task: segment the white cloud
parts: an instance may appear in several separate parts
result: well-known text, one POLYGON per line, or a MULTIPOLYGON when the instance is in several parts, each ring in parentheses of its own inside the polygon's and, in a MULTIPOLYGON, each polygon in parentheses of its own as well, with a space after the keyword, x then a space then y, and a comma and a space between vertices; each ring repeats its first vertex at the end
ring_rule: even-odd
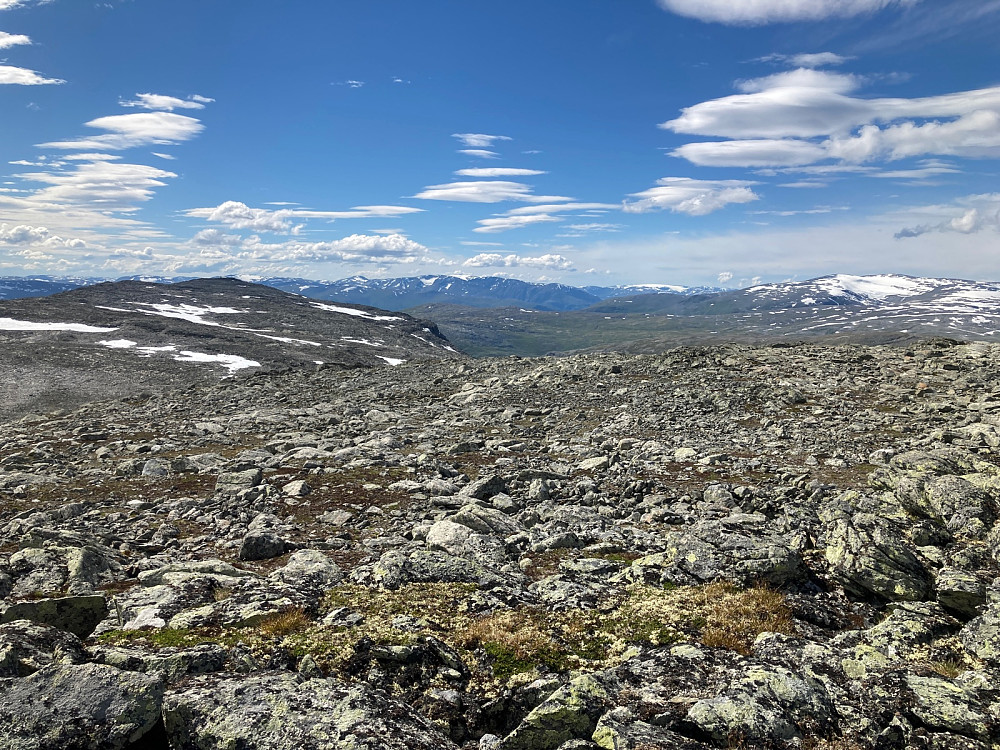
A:
POLYGON ((912 99, 894 98, 864 99, 850 94, 863 82, 859 77, 804 68, 736 83, 744 93, 704 102, 684 109, 681 116, 660 126, 675 132, 729 138, 729 141, 689 143, 674 150, 672 154, 704 166, 789 167, 831 159, 850 163, 928 155, 947 155, 977 158, 1000 156, 1000 86, 937 96, 912 99))
POLYGON ((492 148, 497 141, 511 141, 512 138, 505 136, 491 135, 475 133, 456 133, 451 136, 457 139, 468 148, 492 148))
POLYGON ((213 208, 204 208, 192 209, 185 212, 187 216, 206 219, 236 229, 250 229, 254 231, 265 231, 275 233, 287 233, 293 231, 293 225, 290 219, 290 211, 285 210, 271 211, 266 209, 252 208, 241 202, 235 201, 227 201, 213 208))
POLYGON ((735 85, 738 90, 748 94, 780 89, 806 89, 845 94, 857 89, 862 80, 854 75, 801 67, 796 69, 757 78, 737 81, 735 85))
POLYGON ((0 11, 9 10, 31 4, 35 4, 39 5, 46 4, 54 0, 0 0, 0 11))
POLYGON ((818 53, 804 53, 789 55, 776 53, 760 58, 760 62, 773 62, 788 63, 795 67, 804 68, 815 68, 842 64, 852 59, 832 52, 822 52, 818 53))
POLYGON ((69 154, 60 156, 60 161, 87 161, 91 162, 102 161, 114 161, 123 159, 120 155, 107 154, 101 153, 81 153, 77 154, 69 154))
POLYGON ((228 234, 214 228, 208 228, 198 232, 192 237, 190 241, 192 245, 215 247, 237 247, 242 243, 243 239, 240 235, 228 234))
POLYGON ((657 0, 665 10, 703 21, 737 25, 759 25, 778 22, 815 21, 833 17, 847 17, 874 12, 891 6, 911 4, 917 0, 657 0))
POLYGON ((103 149, 120 150, 139 146, 173 144, 189 140, 201 133, 204 127, 199 120, 188 116, 167 112, 148 112, 104 117, 84 123, 89 127, 109 131, 105 134, 77 139, 39 144, 40 147, 66 149, 103 149))
POLYGON ((531 186, 522 183, 506 181, 464 181, 445 184, 428 186, 414 197, 425 200, 433 200, 484 203, 494 203, 506 201, 514 201, 533 202, 570 200, 571 199, 555 196, 533 196, 531 186))
POLYGON ((136 100, 119 102, 124 107, 136 107, 154 110, 162 110, 171 111, 175 109, 204 109, 206 103, 214 102, 214 99, 196 95, 183 99, 177 97, 147 93, 140 94, 136 93, 136 100))
POLYGON ((732 180, 720 181, 708 181, 685 178, 668 177, 658 180, 658 186, 632 195, 637 201, 624 203, 624 211, 631 213, 643 213, 656 210, 665 210, 697 216, 706 215, 734 203, 745 203, 758 200, 759 196, 750 189, 750 182, 732 180))
POLYGON ((571 203, 559 203, 547 205, 546 204, 520 207, 509 210, 506 214, 513 215, 522 215, 534 213, 544 213, 578 211, 593 211, 597 212, 622 208, 618 204, 596 203, 570 202, 571 203))
POLYGON ((472 230, 475 232, 482 233, 494 233, 517 229, 536 224, 562 221, 562 218, 542 213, 538 214, 505 216, 483 219, 478 221, 479 226, 472 230))
POLYGON ((165 185, 164 179, 176 177, 174 173, 143 165, 106 161, 75 164, 73 170, 25 173, 16 176, 24 180, 43 183, 49 186, 35 192, 31 197, 34 202, 61 205, 89 206, 95 209, 119 212, 128 212, 136 210, 135 203, 147 201, 152 197, 154 188, 165 185))
POLYGON ((541 223, 560 222, 566 219, 568 214, 584 211, 593 212, 585 215, 600 215, 600 212, 612 209, 621 209, 620 205, 596 203, 579 203, 569 202, 565 203, 542 204, 525 206, 512 209, 500 215, 478 221, 479 226, 472 230, 478 233, 494 233, 501 232, 541 223))
POLYGON ((701 166, 770 167, 807 165, 827 158, 827 151, 821 146, 807 141, 792 139, 754 139, 748 140, 688 143, 672 151, 671 155, 683 158, 692 163, 701 166))
POLYGON ((483 177, 487 178, 502 177, 525 176, 534 176, 546 174, 548 173, 541 170, 514 168, 470 168, 456 171, 455 174, 459 176, 470 177, 483 177))
POLYGON ((252 208, 239 201, 227 201, 215 207, 189 209, 185 213, 188 217, 201 218, 237 229, 246 229, 276 233, 298 233, 302 225, 294 225, 292 219, 324 219, 329 221, 354 218, 383 218, 422 212, 423 209, 401 206, 358 206, 346 211, 319 211, 310 209, 286 208, 275 210, 252 208))
POLYGON ((726 284, 734 278, 734 273, 727 271, 718 273, 717 279, 720 284, 726 284))
POLYGON ((400 234, 388 235, 364 235, 356 234, 338 240, 312 243, 290 242, 278 244, 262 244, 252 238, 244 242, 243 249, 248 253, 250 258, 284 262, 321 262, 335 260, 352 261, 409 262, 428 252, 428 248, 400 234))
POLYGON ((363 87, 367 83, 359 80, 350 79, 345 81, 337 82, 333 85, 346 86, 353 89, 358 89, 363 87))
POLYGON ((19 35, 11 34, 6 32, 0 31, 0 50, 7 49, 15 46, 24 45, 30 45, 31 41, 29 37, 25 35, 19 35))
POLYGON ((881 171, 870 172, 868 176, 876 178, 897 179, 915 181, 920 181, 949 174, 961 174, 960 170, 948 164, 940 162, 930 162, 919 168, 912 169, 881 171))
POLYGON ((460 153, 478 158, 493 159, 499 156, 497 152, 481 149, 464 149, 457 152, 460 153))
POLYGON ((24 225, 9 225, 3 222, 0 226, 0 246, 39 246, 50 248, 82 249, 86 247, 86 241, 76 238, 64 238, 50 232, 47 228, 24 225))
POLYGON ((1000 231, 1000 194, 995 193, 965 197, 955 207, 928 207, 928 213, 936 212, 942 208, 953 216, 940 222, 907 227, 900 230, 894 235, 896 239, 913 238, 926 234, 941 233, 975 234, 987 230, 1000 231))
POLYGON ((547 254, 535 257, 521 256, 514 254, 503 255, 498 253, 482 253, 466 260, 462 265, 469 267, 522 267, 555 270, 570 270, 573 264, 566 257, 556 254, 547 254))
POLYGON ((616 232, 625 226, 621 224, 609 223, 595 223, 591 223, 567 225, 566 229, 582 232, 616 232))
POLYGON ((0 85, 27 85, 25 86, 62 84, 66 81, 61 79, 46 78, 34 71, 29 69, 6 65, 0 65, 0 85))

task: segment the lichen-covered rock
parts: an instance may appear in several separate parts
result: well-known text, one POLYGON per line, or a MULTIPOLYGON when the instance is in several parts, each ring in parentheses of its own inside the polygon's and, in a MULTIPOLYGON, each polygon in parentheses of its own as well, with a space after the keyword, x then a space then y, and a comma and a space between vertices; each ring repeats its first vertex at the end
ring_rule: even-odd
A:
POLYGON ((661 750, 707 750, 709 746, 663 727, 657 726, 642 721, 628 708, 619 707, 603 715, 599 720, 591 739, 597 746, 606 750, 647 750, 652 747, 661 750))
POLYGON ((665 551, 642 557, 619 576, 628 580, 689 585, 725 580, 744 585, 763 583, 779 587, 804 581, 808 574, 800 553, 791 547, 789 540, 768 530, 764 516, 752 516, 750 522, 727 526, 725 521, 706 521, 667 538, 665 551))
POLYGON ((987 607, 984 612, 966 625, 960 633, 961 642, 966 650, 977 658, 994 666, 1000 666, 1000 603, 995 603, 987 607))
POLYGON ((216 483, 216 491, 221 493, 234 494, 254 488, 261 484, 262 478, 262 471, 258 468, 254 468, 236 472, 225 472, 218 475, 216 483))
POLYGON ((151 730, 159 720, 164 684, 159 677, 122 671, 106 665, 82 664, 78 665, 50 665, 25 678, 0 680, 0 746, 8 750, 67 750, 71 748, 102 750, 123 750, 139 740, 151 730))
POLYGON ((894 601, 921 601, 930 594, 932 580, 930 574, 913 552, 903 541, 900 533, 886 520, 875 515, 840 511, 833 514, 827 534, 826 558, 833 574, 849 592, 859 596, 874 596, 894 601))
POLYGON ((407 583, 474 583, 490 588, 511 582, 512 578, 474 560, 458 557, 439 550, 415 550, 409 553, 399 550, 391 550, 383 554, 371 570, 370 575, 372 581, 383 588, 395 589, 407 583))
POLYGON ((502 539, 525 530, 516 520, 499 510, 475 504, 468 504, 447 519, 453 522, 466 526, 476 532, 495 536, 502 539))
POLYGON ((927 727, 985 739, 989 737, 992 723, 984 709, 973 693, 945 679, 909 675, 906 679, 907 684, 914 696, 913 714, 927 727))
POLYGON ((107 616, 108 608, 105 598, 100 595, 88 595, 24 601, 6 605, 0 603, 0 624, 19 620, 29 620, 72 633, 82 638, 89 636, 100 622, 107 616))
POLYGON ((829 695, 820 682, 800 676, 782 667, 755 667, 749 668, 732 682, 722 695, 697 701, 687 713, 687 721, 715 740, 722 741, 735 737, 752 742, 770 742, 788 740, 803 736, 804 732, 823 734, 831 729, 836 712, 829 695))
POLYGON ((162 584, 178 585, 184 581, 197 578, 207 578, 211 580, 217 585, 224 588, 235 585, 242 579, 255 577, 254 573, 236 567, 228 563, 215 559, 192 561, 180 561, 152 569, 140 572, 138 576, 139 582, 145 586, 156 586, 162 584))
POLYGON ((211 675, 194 678, 179 691, 168 693, 163 704, 164 724, 171 746, 188 750, 304 750, 447 750, 456 746, 429 723, 405 705, 363 685, 348 687, 333 679, 307 679, 292 673, 262 673, 244 676, 211 675))
POLYGON ((936 573, 935 581, 936 599, 940 605, 964 619, 975 617, 981 610, 986 602, 986 588, 983 581, 973 573, 953 568, 943 568, 936 573))
POLYGON ((83 645, 78 637, 70 633, 26 620, 17 620, 0 626, 0 677, 21 677, 29 675, 50 664, 57 663, 79 663, 85 660, 83 645))
POLYGON ((120 565, 115 554, 108 548, 81 535, 40 534, 37 530, 26 535, 21 541, 22 549, 10 556, 7 566, 12 579, 11 593, 16 596, 36 596, 40 594, 92 594, 95 587, 113 580, 120 570, 120 565))
POLYGON ((340 567, 329 557, 320 551, 307 549, 296 551, 290 555, 286 564, 271 574, 270 578, 283 582, 287 585, 302 588, 314 587, 321 590, 332 587, 341 581, 344 575, 340 567))
POLYGON ((278 535, 271 531, 256 531, 246 535, 241 544, 238 555, 240 560, 247 561, 265 560, 280 556, 285 552, 286 542, 278 535))
POLYGON ((106 664, 127 671, 161 675, 169 682, 173 682, 186 675, 218 672, 224 670, 228 657, 226 650, 217 644, 206 644, 189 648, 179 649, 172 648, 153 653, 149 653, 136 649, 99 646, 92 648, 92 658, 97 663, 106 664))
POLYGON ((606 686, 595 675, 584 675, 576 678, 553 694, 529 713, 515 730, 502 740, 499 746, 500 750, 554 750, 567 741, 575 739, 590 739, 596 729, 598 720, 611 703, 611 696, 606 686))
POLYGON ((871 672, 879 672, 896 666, 910 657, 919 649, 957 632, 961 626, 960 622, 943 610, 938 604, 930 602, 907 602, 893 605, 884 619, 871 628, 846 631, 833 638, 831 644, 838 648, 847 649, 842 661, 842 668, 851 678, 859 678, 871 672))

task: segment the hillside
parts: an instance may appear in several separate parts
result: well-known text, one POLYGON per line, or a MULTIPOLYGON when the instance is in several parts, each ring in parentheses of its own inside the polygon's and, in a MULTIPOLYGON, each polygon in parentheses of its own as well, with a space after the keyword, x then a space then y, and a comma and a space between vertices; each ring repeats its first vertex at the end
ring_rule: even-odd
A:
POLYGON ((286 367, 384 367, 414 360, 461 356, 431 323, 369 307, 329 304, 232 279, 203 279, 168 285, 134 281, 97 284, 46 297, 0 301, 0 373, 9 385, 0 415, 10 415, 29 406, 45 410, 109 396, 124 397, 152 389, 210 382, 221 377, 286 367))

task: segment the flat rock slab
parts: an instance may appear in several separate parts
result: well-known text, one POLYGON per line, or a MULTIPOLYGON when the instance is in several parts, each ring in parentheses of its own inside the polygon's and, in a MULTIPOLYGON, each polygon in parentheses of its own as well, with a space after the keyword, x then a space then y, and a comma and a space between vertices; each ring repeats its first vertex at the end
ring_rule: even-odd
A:
POLYGON ((213 675, 194 679, 184 690, 167 696, 163 708, 164 725, 172 747, 206 750, 304 750, 455 750, 456 746, 407 706, 365 686, 348 687, 333 679, 306 679, 291 673, 262 673, 249 676, 213 675))

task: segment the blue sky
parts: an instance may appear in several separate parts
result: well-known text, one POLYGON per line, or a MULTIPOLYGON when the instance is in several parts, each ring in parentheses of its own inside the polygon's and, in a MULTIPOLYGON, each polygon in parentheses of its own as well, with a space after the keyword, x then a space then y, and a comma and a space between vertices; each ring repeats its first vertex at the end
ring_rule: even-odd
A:
POLYGON ((430 274, 501 275, 582 285, 628 283, 739 285, 836 273, 899 273, 997 280, 1000 221, 1000 0, 506 0, 355 0, 274 2, 206 0, 0 0, 0 274, 300 276, 319 279, 430 274))

